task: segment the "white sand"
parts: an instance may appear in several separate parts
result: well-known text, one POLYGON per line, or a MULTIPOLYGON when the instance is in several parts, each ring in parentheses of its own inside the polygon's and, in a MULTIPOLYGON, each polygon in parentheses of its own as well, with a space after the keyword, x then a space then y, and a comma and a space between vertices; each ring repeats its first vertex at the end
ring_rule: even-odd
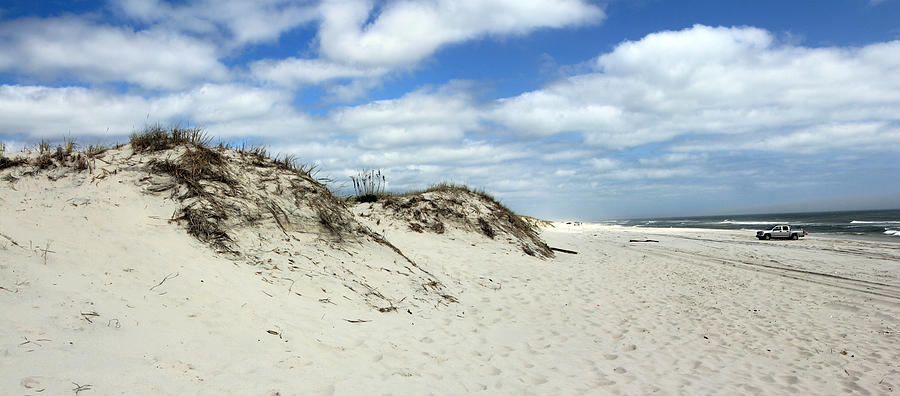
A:
MULTIPOLYGON (((413 232, 375 213, 359 219, 384 235, 422 268, 438 276, 458 303, 404 302, 400 311, 381 313, 340 285, 352 277, 329 273, 374 263, 393 264, 397 257, 368 245, 337 249, 312 241, 290 247, 312 258, 289 268, 286 260, 292 253, 270 255, 275 261, 253 265, 220 256, 167 220, 176 208, 175 201, 141 193, 135 185, 141 174, 122 172, 92 184, 71 175, 52 182, 43 176, 0 184, 0 387, 6 394, 71 394, 81 384, 81 394, 426 394, 643 394, 653 392, 699 394, 834 394, 838 393, 891 394, 900 384, 900 244, 814 238, 798 241, 757 241, 747 232, 556 225, 542 233, 551 246, 579 251, 544 261, 524 255, 515 245, 452 229, 442 235, 413 232), (628 239, 655 239, 659 243, 629 243, 628 239)), ((382 269, 354 276, 388 288, 407 276, 382 269)), ((366 215, 366 206, 354 210, 366 215)))

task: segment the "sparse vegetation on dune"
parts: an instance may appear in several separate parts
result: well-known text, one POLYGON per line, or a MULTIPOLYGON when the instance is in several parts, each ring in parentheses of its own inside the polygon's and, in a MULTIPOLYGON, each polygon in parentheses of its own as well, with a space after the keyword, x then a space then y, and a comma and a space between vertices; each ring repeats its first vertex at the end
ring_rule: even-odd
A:
POLYGON ((448 224, 455 224, 465 229, 480 233, 493 240, 500 234, 508 234, 517 241, 523 252, 532 256, 553 257, 553 253, 539 235, 537 229, 485 191, 472 188, 466 185, 451 183, 439 183, 425 189, 397 194, 381 194, 380 199, 384 208, 392 212, 395 217, 407 221, 411 230, 418 232, 428 231, 443 234, 448 224))
POLYGON ((134 153, 151 153, 169 150, 166 157, 156 156, 148 160, 148 168, 152 173, 172 177, 172 185, 158 183, 150 189, 162 192, 172 187, 174 197, 185 203, 176 219, 185 222, 190 233, 199 239, 209 243, 221 250, 235 252, 235 241, 230 231, 240 225, 253 224, 270 219, 287 234, 286 228, 304 224, 320 229, 337 240, 343 239, 353 231, 349 215, 341 202, 314 177, 316 166, 301 163, 295 155, 272 156, 263 146, 246 146, 234 147, 221 143, 212 147, 206 134, 199 128, 177 128, 165 129, 155 125, 131 136, 131 143, 134 153))
MULTIPOLYGON (((237 228, 271 220, 287 235, 290 230, 306 227, 339 241, 352 236, 373 235, 360 230, 344 203, 315 178, 316 167, 302 162, 294 155, 272 155, 261 145, 235 147, 222 143, 212 146, 210 137, 200 128, 164 127, 155 123, 130 136, 131 155, 140 154, 144 169, 157 177, 150 179, 144 190, 150 193, 168 191, 184 205, 173 218, 183 223, 190 234, 222 251, 235 252, 237 241, 232 232, 237 228)), ((352 179, 356 195, 349 199, 359 202, 379 202, 397 216, 409 219, 409 228, 415 231, 445 233, 445 223, 457 224, 493 239, 505 233, 519 240, 523 251, 530 255, 549 257, 553 254, 538 235, 534 225, 525 221, 485 191, 459 184, 439 183, 422 190, 399 193, 386 192, 386 177, 381 170, 362 170, 352 179)), ((65 169, 94 172, 96 162, 111 148, 92 145, 82 148, 72 139, 67 138, 54 148, 48 140, 41 140, 34 148, 37 155, 8 158, 0 154, 0 170, 20 166, 33 166, 35 171, 58 168, 57 175, 65 169)), ((8 181, 16 179, 7 174, 8 181)))
POLYGON ((7 158, 0 153, 0 170, 17 166, 23 165, 28 162, 22 158, 7 158))
POLYGON ((545 220, 533 217, 522 215, 518 215, 521 219, 530 225, 535 228, 546 227, 554 227, 552 222, 545 220))
POLYGON ((33 149, 37 156, 19 156, 15 158, 7 158, 2 153, 6 150, 5 145, 0 152, 0 170, 21 166, 32 166, 38 170, 43 170, 57 168, 70 168, 79 172, 87 170, 92 171, 95 167, 95 159, 108 149, 104 147, 92 145, 82 148, 77 144, 73 138, 66 137, 63 142, 54 148, 50 141, 43 139, 31 149, 25 148, 29 155, 33 149))
POLYGON ((191 145, 197 147, 208 147, 210 139, 206 133, 199 127, 191 128, 174 127, 166 129, 159 124, 150 126, 146 126, 144 130, 138 133, 133 133, 130 138, 130 142, 132 149, 135 153, 151 152, 169 149, 181 145, 191 145))
POLYGON ((22 165, 28 162, 23 158, 6 158, 3 154, 6 150, 6 146, 4 142, 0 142, 0 170, 22 165))
POLYGON ((356 194, 353 199, 358 202, 376 202, 380 196, 385 196, 386 178, 381 170, 360 170, 356 176, 351 176, 353 187, 356 194))
MULTIPOLYGON (((294 155, 272 155, 262 146, 234 147, 221 143, 214 145, 200 128, 164 128, 154 125, 132 135, 128 144, 108 148, 100 146, 80 147, 70 138, 56 146, 45 140, 35 145, 33 151, 0 157, 3 180, 13 183, 26 176, 46 175, 51 182, 67 176, 74 182, 59 184, 60 189, 76 188, 89 196, 94 188, 118 191, 135 187, 140 193, 171 198, 175 203, 164 216, 182 226, 188 234, 219 252, 229 253, 229 259, 258 266, 258 274, 268 283, 290 281, 288 288, 305 283, 307 290, 320 290, 324 294, 346 289, 379 312, 396 312, 400 307, 445 305, 455 300, 437 277, 417 264, 383 236, 360 224, 343 200, 338 198, 315 176, 317 167, 303 163, 294 155), (77 174, 82 167, 94 169, 94 175, 77 174), (382 280, 383 273, 394 273, 398 276, 382 280), (289 276, 298 270, 309 277, 289 276), (95 158, 100 168, 90 164, 95 158)), ((25 188, 42 188, 40 181, 25 188)), ((347 300, 356 300, 342 293, 347 300)))

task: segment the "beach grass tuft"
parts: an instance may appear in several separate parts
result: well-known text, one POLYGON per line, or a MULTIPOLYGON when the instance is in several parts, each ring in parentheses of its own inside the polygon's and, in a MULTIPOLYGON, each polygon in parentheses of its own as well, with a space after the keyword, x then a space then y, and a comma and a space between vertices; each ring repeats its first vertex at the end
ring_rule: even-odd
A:
POLYGON ((8 158, 0 154, 0 170, 1 170, 26 164, 27 162, 24 158, 8 158))
POLYGON ((161 151, 185 144, 201 147, 208 147, 211 139, 208 136, 200 127, 188 128, 184 128, 176 126, 168 129, 157 123, 146 127, 139 133, 132 134, 130 138, 132 149, 135 153, 161 151))
POLYGON ((417 190, 396 194, 384 193, 379 196, 384 206, 410 219, 410 228, 417 231, 428 229, 439 234, 444 231, 444 221, 458 222, 462 221, 469 228, 481 233, 492 240, 501 233, 508 233, 520 240, 523 252, 531 256, 552 257, 553 253, 541 239, 535 226, 525 220, 484 190, 472 188, 464 184, 443 182, 429 186, 423 190, 417 190), (464 208, 469 200, 474 197, 488 207, 488 213, 482 213, 476 218, 469 218, 468 214, 474 210, 464 208), (427 193, 438 193, 438 196, 426 197, 427 193), (418 223, 426 223, 425 227, 418 223))
POLYGON ((356 176, 350 176, 355 193, 353 199, 359 202, 376 202, 380 196, 384 195, 386 184, 386 177, 381 170, 364 169, 358 172, 356 176))

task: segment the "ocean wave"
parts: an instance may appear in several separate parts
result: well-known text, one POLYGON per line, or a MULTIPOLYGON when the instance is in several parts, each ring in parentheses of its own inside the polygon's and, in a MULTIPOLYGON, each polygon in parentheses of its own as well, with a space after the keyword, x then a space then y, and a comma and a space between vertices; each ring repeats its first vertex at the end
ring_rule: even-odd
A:
POLYGON ((862 221, 854 220, 849 223, 851 224, 900 224, 900 221, 892 221, 888 220, 882 221, 862 221))
POLYGON ((727 220, 723 220, 715 224, 724 224, 747 225, 752 225, 783 224, 789 224, 792 222, 784 221, 777 221, 779 220, 771 221, 741 221, 727 220))
POLYGON ((900 237, 900 230, 887 230, 883 233, 886 235, 889 235, 896 236, 900 237))

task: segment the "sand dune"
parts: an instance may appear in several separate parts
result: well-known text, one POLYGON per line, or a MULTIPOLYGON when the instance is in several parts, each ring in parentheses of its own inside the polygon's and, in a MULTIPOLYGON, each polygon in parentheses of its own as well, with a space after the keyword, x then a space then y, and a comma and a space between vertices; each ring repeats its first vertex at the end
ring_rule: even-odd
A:
MULTIPOLYGON (((641 394, 653 392, 699 394, 833 394, 837 393, 890 394, 900 386, 900 251, 895 244, 810 237, 800 241, 758 241, 746 232, 553 225, 539 234, 550 246, 579 252, 543 258, 526 254, 520 239, 506 232, 490 238, 483 232, 447 221, 441 233, 410 230, 410 221, 375 203, 344 207, 349 233, 339 239, 318 225, 314 212, 293 211, 287 201, 277 200, 285 215, 263 211, 257 221, 227 223, 237 256, 190 235, 184 221, 169 221, 185 208, 169 189, 149 188, 167 182, 164 176, 147 174, 148 156, 132 156, 128 147, 110 152, 92 173, 53 168, 27 175, 28 168, 10 168, 0 172, 0 303, 5 317, 0 328, 0 389, 12 394, 108 394, 463 394, 641 394), (659 242, 631 243, 630 239, 651 239, 659 242)), ((265 176, 235 168, 229 172, 259 184, 265 176)), ((276 194, 277 180, 256 191, 276 194)))

